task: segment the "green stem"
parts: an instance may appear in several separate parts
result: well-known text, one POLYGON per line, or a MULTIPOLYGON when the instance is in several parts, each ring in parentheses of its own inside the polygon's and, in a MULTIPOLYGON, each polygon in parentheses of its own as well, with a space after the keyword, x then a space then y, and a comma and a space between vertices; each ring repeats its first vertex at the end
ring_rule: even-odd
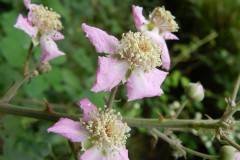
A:
POLYGON ((76 160, 80 159, 78 157, 78 153, 75 147, 74 143, 69 140, 68 141, 69 145, 71 149, 73 156, 74 154, 74 159, 76 160))
MULTIPOLYGON (((217 33, 216 32, 212 32, 214 33, 211 33, 202 39, 198 41, 187 46, 187 50, 186 53, 187 51, 189 55, 196 50, 203 45, 207 43, 213 39, 217 37, 217 33)), ((182 59, 184 59, 185 55, 184 57, 183 54, 178 54, 180 55, 175 58, 176 60, 172 62, 170 70, 174 70, 173 69, 182 59)))
POLYGON ((223 139, 230 145, 237 149, 239 152, 240 150, 240 146, 236 143, 233 141, 227 136, 226 135, 225 133, 220 133, 220 134, 222 138, 223 139))
POLYGON ((116 87, 114 87, 111 91, 111 93, 109 99, 107 103, 107 107, 110 108, 111 108, 115 98, 118 87, 117 85, 116 87))
POLYGON ((156 129, 154 128, 149 131, 154 135, 155 135, 160 138, 167 142, 171 146, 174 148, 179 149, 181 149, 187 152, 196 156, 201 157, 207 159, 217 159, 218 157, 219 156, 215 156, 206 154, 199 152, 193 150, 183 146, 179 143, 177 143, 177 141, 170 138, 156 129))
POLYGON ((29 62, 32 55, 33 48, 34 46, 32 42, 31 43, 28 50, 27 56, 24 63, 23 72, 24 76, 26 76, 29 72, 29 62))
POLYGON ((0 101, 0 103, 8 103, 16 94, 18 90, 24 83, 26 81, 32 76, 29 75, 27 75, 21 78, 21 79, 16 82, 15 83, 2 98, 0 101))
POLYGON ((181 105, 176 114, 174 118, 177 119, 180 114, 186 105, 188 104, 189 100, 188 99, 184 100, 184 101, 181 105))
POLYGON ((195 155, 199 157, 201 157, 207 159, 218 159, 218 156, 210 155, 198 152, 183 146, 182 145, 182 149, 189 153, 193 155, 195 155))
MULTIPOLYGON (((176 120, 170 119, 165 119, 161 121, 158 119, 154 119, 134 118, 128 118, 127 117, 123 118, 124 123, 125 122, 130 126, 134 127, 153 128, 182 128, 180 129, 188 128, 197 129, 201 128, 210 129, 214 129, 220 125, 218 120, 194 120, 180 119, 176 120)), ((79 118, 83 115, 74 115, 58 113, 55 112, 51 113, 41 110, 34 109, 21 106, 18 106, 5 103, 0 103, 0 112, 7 114, 17 115, 21 116, 30 117, 38 119, 56 122, 57 121, 62 117, 69 118, 75 120, 79 120, 79 118)), ((233 125, 239 125, 237 122, 233 125)))
POLYGON ((234 106, 233 107, 233 108, 224 115, 222 116, 221 121, 224 122, 228 120, 229 118, 233 116, 235 112, 237 112, 240 108, 240 101, 234 106))
POLYGON ((62 117, 69 118, 75 120, 80 120, 78 119, 82 116, 80 115, 72 115, 57 113, 55 112, 51 113, 44 111, 45 107, 41 110, 32 109, 21 106, 18 106, 5 103, 0 103, 0 112, 7 114, 17 115, 22 116, 34 118, 44 120, 55 122, 59 120, 62 117))
POLYGON ((234 87, 232 95, 232 101, 234 101, 235 102, 239 88, 240 84, 240 74, 239 74, 236 82, 234 86, 234 87))

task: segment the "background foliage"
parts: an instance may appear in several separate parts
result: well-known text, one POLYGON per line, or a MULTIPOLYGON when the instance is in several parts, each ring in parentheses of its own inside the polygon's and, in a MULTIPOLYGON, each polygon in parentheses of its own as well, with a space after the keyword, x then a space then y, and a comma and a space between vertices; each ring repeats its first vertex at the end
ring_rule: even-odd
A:
MULTIPOLYGON (((219 0, 201 0, 197 1, 191 0, 164 0, 160 1, 150 0, 146 1, 128 0, 54 0, 48 1, 36 0, 32 2, 41 3, 50 7, 61 15, 64 26, 63 32, 66 39, 58 43, 59 47, 66 55, 51 61, 52 68, 51 72, 33 79, 22 87, 12 103, 35 108, 43 108, 45 98, 57 111, 69 113, 79 113, 80 111, 75 103, 82 98, 87 97, 100 108, 104 105, 103 96, 110 94, 102 92, 95 94, 89 91, 95 79, 98 55, 81 30, 81 24, 85 23, 102 29, 119 38, 121 34, 130 30, 136 31, 132 16, 131 4, 138 5, 144 8, 144 15, 147 16, 155 7, 164 5, 175 16, 181 30, 175 34, 181 39, 177 41, 167 41, 172 59, 172 68, 166 80, 162 86, 165 94, 160 97, 145 99, 126 103, 126 90, 122 85, 116 97, 122 100, 114 106, 125 116, 135 117, 158 118, 158 112, 169 118, 174 107, 185 98, 184 89, 187 83, 200 81, 205 88, 206 97, 202 103, 191 103, 180 116, 180 118, 194 118, 196 113, 207 114, 214 118, 219 118, 224 110, 226 105, 223 98, 230 96, 234 82, 240 70, 240 40, 240 14, 238 10, 240 6, 240 1, 219 0)), ((2 115, 0 123, 0 134, 1 140, 0 159, 6 160, 10 159, 19 160, 37 160, 72 159, 67 140, 60 136, 46 133, 46 129, 52 125, 48 122, 6 115, 2 115)), ((9 89, 13 82, 20 78, 22 73, 22 67, 31 39, 23 32, 12 27, 19 13, 27 15, 27 11, 21 0, 0 0, 0 98, 9 89)), ((130 159, 134 160, 157 159, 174 159, 171 155, 171 148, 164 142, 160 140, 154 149, 153 139, 145 129, 133 129, 128 144, 130 159)), ((196 150, 213 154, 219 151, 220 144, 214 140, 212 144, 207 136, 195 136, 189 133, 176 133, 183 143, 182 144, 196 150)), ((41 54, 39 47, 34 49, 34 60, 38 61, 41 54)), ((198 159, 192 157, 188 154, 188 159, 198 159)))

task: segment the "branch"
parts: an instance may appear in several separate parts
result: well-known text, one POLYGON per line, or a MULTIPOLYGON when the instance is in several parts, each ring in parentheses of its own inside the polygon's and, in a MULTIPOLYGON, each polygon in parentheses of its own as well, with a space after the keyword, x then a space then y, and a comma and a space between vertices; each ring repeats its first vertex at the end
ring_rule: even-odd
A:
POLYGON ((222 138, 223 139, 230 145, 237 149, 239 152, 240 150, 240 146, 229 138, 225 133, 220 133, 220 134, 222 138))
POLYGON ((23 77, 14 84, 2 98, 0 101, 0 103, 8 103, 16 94, 18 90, 24 83, 26 81, 32 76, 29 75, 27 75, 23 77))
POLYGON ((31 43, 28 50, 27 56, 24 63, 23 71, 23 75, 26 76, 29 72, 29 61, 32 55, 33 48, 34 46, 32 41, 31 43))
POLYGON ((182 103, 174 118, 175 119, 177 119, 180 114, 189 101, 187 98, 186 101, 185 99, 183 103, 182 101, 182 103))
POLYGON ((184 151, 194 155, 200 157, 207 159, 217 159, 218 157, 219 156, 215 156, 206 154, 199 152, 193 150, 183 146, 180 142, 177 142, 177 141, 170 138, 164 134, 158 131, 158 130, 154 128, 150 130, 150 133, 157 136, 158 137, 162 139, 168 143, 170 143, 168 144, 174 148, 179 149, 185 150, 183 151, 184 153, 184 151))
MULTIPOLYGON (((133 127, 154 128, 180 128, 182 129, 187 128, 198 129, 202 128, 209 129, 213 129, 218 128, 220 124, 218 119, 216 120, 196 120, 180 119, 176 120, 170 119, 165 119, 160 121, 159 119, 154 119, 134 118, 130 118, 124 117, 123 120, 125 122, 130 126, 133 127)), ((78 119, 82 117, 82 115, 74 115, 59 113, 54 112, 52 113, 46 112, 46 111, 29 108, 24 107, 5 103, 0 103, 0 112, 7 114, 17 115, 22 116, 34 118, 44 120, 55 122, 59 120, 62 117, 69 118, 75 120, 80 120, 78 119)), ((234 125, 238 125, 240 124, 236 122, 234 125)))
POLYGON ((234 87, 232 95, 232 101, 234 101, 235 102, 239 88, 240 84, 240 74, 239 74, 236 82, 234 86, 234 87))

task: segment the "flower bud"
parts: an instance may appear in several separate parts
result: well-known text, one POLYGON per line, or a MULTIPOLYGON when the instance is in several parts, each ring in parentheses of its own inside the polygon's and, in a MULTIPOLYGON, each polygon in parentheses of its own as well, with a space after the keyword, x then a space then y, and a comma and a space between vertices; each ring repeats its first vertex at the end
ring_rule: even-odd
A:
POLYGON ((37 67, 37 71, 41 74, 43 74, 51 71, 51 65, 47 62, 43 62, 45 63, 40 63, 37 67))
POLYGON ((185 91, 186 94, 188 98, 194 101, 195 101, 199 102, 203 100, 204 96, 204 89, 200 82, 196 82, 198 83, 189 83, 186 88, 185 91))
POLYGON ((231 146, 226 145, 222 147, 221 146, 219 160, 235 160, 233 158, 235 157, 236 149, 231 146))

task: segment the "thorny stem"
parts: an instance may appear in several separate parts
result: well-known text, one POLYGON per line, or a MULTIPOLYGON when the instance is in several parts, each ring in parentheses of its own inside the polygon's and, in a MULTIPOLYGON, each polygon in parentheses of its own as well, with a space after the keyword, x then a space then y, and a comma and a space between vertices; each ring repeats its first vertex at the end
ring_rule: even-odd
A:
POLYGON ((234 101, 235 102, 239 88, 240 84, 240 73, 239 73, 236 83, 235 83, 232 95, 232 101, 234 101))
POLYGON ((111 108, 115 98, 118 87, 117 85, 116 87, 114 87, 111 91, 111 93, 109 99, 107 103, 107 107, 110 108, 111 108))
POLYGON ((80 115, 71 115, 59 113, 53 112, 49 113, 49 112, 44 111, 45 107, 42 107, 42 110, 32 109, 21 106, 18 106, 5 103, 0 103, 0 112, 7 114, 17 115, 22 116, 34 118, 44 120, 55 122, 57 122, 60 118, 64 117, 65 118, 69 118, 75 120, 80 120, 78 119, 82 116, 80 115))
POLYGON ((234 106, 232 106, 231 110, 227 112, 227 113, 222 116, 221 120, 222 122, 226 121, 231 117, 233 116, 235 112, 237 112, 240 108, 240 101, 234 106))
MULTIPOLYGON (((124 117, 123 120, 124 122, 128 123, 128 125, 133 127, 154 128, 178 128, 185 129, 187 128, 198 129, 202 128, 207 129, 214 129, 220 126, 219 120, 194 120, 180 119, 176 120, 170 119, 165 119, 161 121, 158 119, 154 119, 134 118, 130 118, 124 117)), ((22 116, 34 118, 44 120, 55 122, 59 120, 61 117, 68 118, 75 120, 79 120, 79 118, 83 115, 73 115, 54 112, 50 113, 43 110, 39 110, 30 108, 27 108, 22 106, 18 106, 10 104, 4 103, 0 103, 0 112, 7 114, 17 115, 22 116)), ((237 123, 231 125, 239 126, 239 123, 235 122, 237 123)))
POLYGON ((27 56, 24 63, 23 72, 24 76, 26 76, 29 72, 29 62, 32 55, 33 48, 34 46, 32 41, 31 43, 28 50, 27 56))
POLYGON ((187 98, 185 101, 184 99, 184 101, 181 105, 176 114, 174 118, 177 119, 180 114, 189 101, 187 98))
POLYGON ((218 157, 219 156, 215 156, 206 154, 192 150, 186 147, 185 147, 179 143, 175 142, 177 141, 170 138, 156 129, 154 128, 150 130, 150 133, 157 136, 158 137, 162 139, 168 143, 169 143, 170 146, 173 146, 183 150, 187 152, 196 156, 201 157, 207 159, 217 159, 218 157))

